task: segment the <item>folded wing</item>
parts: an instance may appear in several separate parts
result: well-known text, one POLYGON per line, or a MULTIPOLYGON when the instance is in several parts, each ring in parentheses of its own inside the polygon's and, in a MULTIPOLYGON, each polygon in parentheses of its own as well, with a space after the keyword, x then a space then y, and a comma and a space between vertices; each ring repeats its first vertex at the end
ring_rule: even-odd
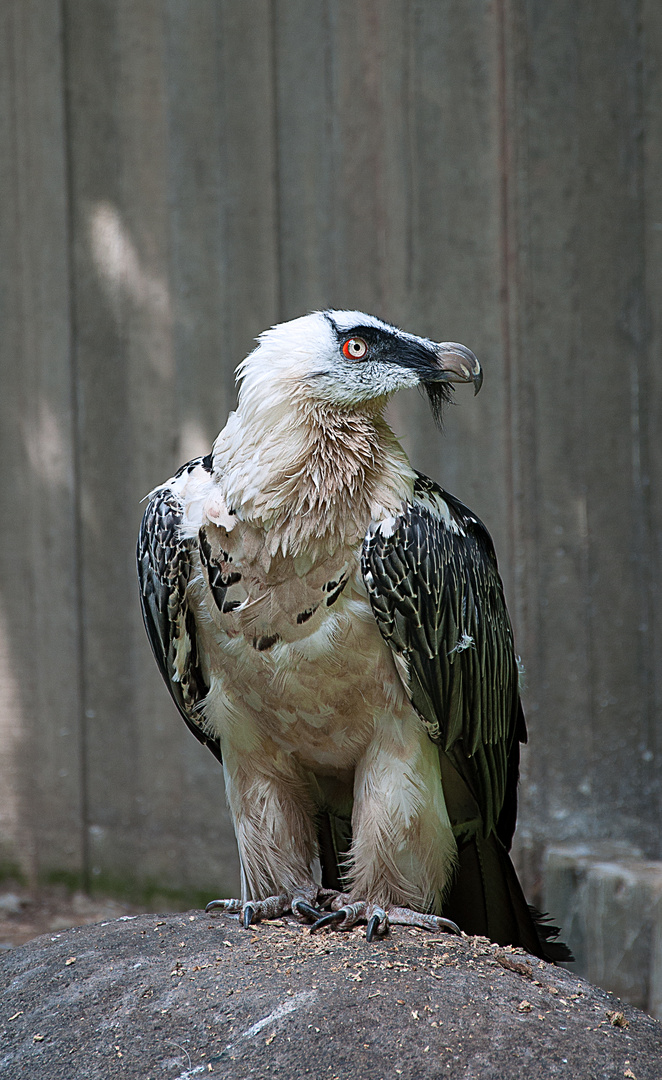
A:
MULTIPOLYGON (((181 532, 183 510, 180 498, 173 486, 165 485, 151 494, 140 528, 137 551, 137 558, 141 605, 144 623, 156 661, 172 697, 189 729, 221 761, 220 743, 204 730, 202 708, 209 689, 204 661, 198 650, 198 635, 194 611, 189 599, 189 589, 194 571, 193 558, 197 545, 194 540, 183 538, 181 532)), ((184 470, 193 468, 199 463, 191 462, 184 470)))
POLYGON ((444 795, 458 847, 459 868, 443 910, 467 932, 486 935, 503 944, 521 944, 538 955, 560 960, 566 947, 549 941, 555 929, 539 923, 527 904, 508 854, 515 826, 520 742, 526 741, 526 730, 519 698, 517 657, 493 544, 486 528, 466 507, 427 478, 419 474, 412 499, 399 516, 371 528, 363 547, 362 568, 372 607, 382 635, 391 648, 406 691, 439 750, 444 795))

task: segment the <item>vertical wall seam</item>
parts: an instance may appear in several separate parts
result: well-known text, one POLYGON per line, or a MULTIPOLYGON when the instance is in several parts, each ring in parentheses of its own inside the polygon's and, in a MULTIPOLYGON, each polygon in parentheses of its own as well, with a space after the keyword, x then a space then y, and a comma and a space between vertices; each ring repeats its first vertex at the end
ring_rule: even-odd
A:
POLYGON ((498 158, 499 172, 499 232, 501 335, 504 371, 506 468, 508 558, 513 574, 513 579, 517 580, 516 563, 514 451, 513 446, 514 437, 513 426, 515 420, 513 400, 511 320, 511 269, 513 254, 511 248, 510 172, 511 168, 511 151, 508 128, 509 119, 508 106, 506 20, 505 0, 496 0, 495 8, 497 27, 498 158))
MULTIPOLYGON (((411 307, 413 284, 413 222, 414 172, 413 116, 414 112, 412 82, 412 19, 416 17, 412 13, 413 4, 407 3, 404 9, 404 21, 405 43, 403 52, 404 60, 404 109, 405 143, 407 155, 405 174, 406 191, 404 212, 406 216, 405 225, 405 302, 411 307)), ((418 319, 418 310, 415 315, 418 319)))
POLYGON ((81 846, 83 887, 88 891, 90 886, 88 756, 86 653, 84 605, 83 530, 81 488, 82 466, 82 406, 78 365, 78 343, 76 309, 74 220, 75 216, 75 198, 73 176, 72 106, 69 82, 70 62, 67 5, 66 0, 60 0, 60 21, 62 64, 62 93, 63 97, 65 190, 69 319, 70 365, 70 404, 72 420, 72 458, 74 526, 74 576, 76 623, 75 632, 77 661, 81 810, 81 846))
POLYGON ((274 215, 275 277, 275 293, 277 309, 276 320, 280 321, 284 318, 283 251, 281 197, 280 138, 278 75, 279 68, 278 59, 277 6, 278 0, 270 0, 270 30, 272 113, 272 136, 273 158, 272 164, 274 192, 274 215))
MULTIPOLYGON (((640 626, 643 673, 642 697, 647 711, 646 722, 647 745, 644 751, 650 764, 649 769, 650 795, 660 804, 660 786, 655 777, 657 743, 656 720, 659 698, 656 670, 657 619, 654 530, 651 497, 652 490, 649 448, 649 415, 645 390, 650 386, 649 364, 651 338, 648 311, 648 247, 646 233, 647 226, 645 88, 645 24, 643 0, 635 0, 636 69, 635 75, 636 171, 637 195, 641 232, 641 311, 633 313, 637 324, 633 329, 635 340, 632 362, 633 429, 633 479, 640 517, 641 549, 639 560, 639 571, 642 612, 640 626)), ((652 857, 660 858, 659 845, 652 857)))
MULTIPOLYGON (((512 571, 512 603, 517 640, 526 667, 535 672, 528 707, 531 712, 540 708, 539 692, 544 664, 540 612, 538 552, 540 548, 535 382, 527 366, 521 364, 523 341, 527 336, 529 301, 526 273, 531 247, 530 228, 528 82, 521 74, 528 68, 529 38, 529 15, 526 0, 495 0, 497 35, 500 294, 504 379, 506 499, 508 557, 512 571)), ((535 902, 541 904, 542 861, 546 835, 540 824, 540 813, 532 804, 521 851, 523 884, 535 902)), ((533 761, 523 758, 522 769, 535 783, 545 802, 549 790, 547 758, 541 746, 533 761)), ((546 804, 542 816, 549 817, 546 804)))
POLYGON ((326 129, 331 149, 330 158, 329 208, 327 217, 328 241, 331 271, 331 279, 329 300, 332 307, 338 305, 339 273, 340 260, 338 242, 339 206, 338 183, 339 163, 341 154, 338 109, 336 44, 338 33, 338 13, 336 0, 324 0, 323 14, 326 44, 325 49, 325 96, 327 104, 327 122, 326 129))
MULTIPOLYGON (((20 155, 19 77, 18 42, 19 33, 17 22, 20 16, 15 5, 8 5, 6 17, 8 24, 8 60, 9 72, 8 85, 9 93, 8 122, 10 143, 12 152, 7 164, 16 198, 17 228, 15 275, 19 282, 18 291, 21 314, 16 334, 18 355, 24 356, 26 348, 26 332, 27 318, 25 293, 26 263, 24 243, 22 186, 19 161, 20 155)), ((34 832, 27 823, 30 819, 23 792, 29 790, 29 785, 23 783, 23 764, 16 758, 17 770, 20 778, 18 784, 19 827, 13 838, 16 848, 15 861, 33 883, 38 872, 38 842, 34 832)), ((34 579, 31 574, 26 583, 26 591, 34 611, 34 579)), ((22 714, 30 730, 33 726, 34 706, 30 705, 22 714)), ((26 404, 22 397, 18 405, 21 414, 25 416, 26 404)), ((28 701, 23 694, 21 704, 28 707, 28 701)))
MULTIPOLYGON (((586 675, 585 720, 583 733, 586 776, 591 792, 596 789, 595 750, 596 736, 599 726, 595 708, 596 696, 596 637, 594 629, 593 604, 594 554, 591 535, 590 468, 586 455, 579 455, 570 481, 576 485, 578 500, 578 540, 582 635, 580 644, 586 675)), ((582 272, 579 255, 579 245, 574 242, 571 249, 570 312, 570 327, 571 335, 569 358, 576 373, 577 399, 578 403, 576 421, 581 429, 585 424, 586 406, 589 396, 586 366, 583 362, 584 342, 583 310, 579 286, 582 272)), ((579 125, 575 119, 576 130, 573 140, 573 166, 576 178, 573 187, 573 240, 578 236, 580 229, 582 190, 579 125)), ((573 62, 574 98, 576 111, 582 79, 582 46, 578 26, 580 12, 575 10, 573 62)), ((590 837, 599 833, 595 800, 591 799, 586 811, 586 832, 590 837)))

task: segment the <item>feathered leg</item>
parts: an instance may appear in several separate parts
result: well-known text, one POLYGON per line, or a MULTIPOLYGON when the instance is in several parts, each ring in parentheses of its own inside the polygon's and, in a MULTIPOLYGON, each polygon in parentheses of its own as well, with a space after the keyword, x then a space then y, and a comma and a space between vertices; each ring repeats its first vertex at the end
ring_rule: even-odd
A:
POLYGON ((319 919, 312 929, 333 924, 344 930, 361 921, 368 921, 368 938, 385 933, 390 923, 415 925, 435 930, 459 931, 455 923, 428 912, 438 910, 452 877, 456 860, 456 846, 442 791, 438 753, 416 716, 397 725, 386 720, 375 726, 375 737, 355 770, 352 828, 354 838, 349 855, 347 877, 351 884, 351 893, 339 895, 330 902, 332 913, 319 919))
POLYGON ((291 760, 258 751, 251 755, 248 768, 240 756, 224 746, 224 766, 227 796, 233 820, 242 868, 242 899, 211 901, 206 910, 220 909, 228 913, 239 913, 245 927, 261 919, 278 917, 289 912, 307 921, 319 919, 324 908, 337 894, 335 890, 322 889, 314 879, 312 867, 317 853, 314 806, 306 783, 291 764, 291 760), (264 769, 259 768, 259 760, 264 761, 264 769))

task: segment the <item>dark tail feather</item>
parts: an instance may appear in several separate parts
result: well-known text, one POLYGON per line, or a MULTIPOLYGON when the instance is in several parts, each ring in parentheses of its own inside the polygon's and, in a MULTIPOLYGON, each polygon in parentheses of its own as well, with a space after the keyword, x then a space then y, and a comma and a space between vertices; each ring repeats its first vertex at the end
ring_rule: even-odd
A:
POLYGON ((443 910, 445 916, 454 920, 466 933, 485 936, 502 945, 521 946, 534 955, 552 962, 571 959, 571 953, 563 943, 554 941, 559 929, 545 922, 546 918, 527 904, 522 889, 507 851, 493 832, 487 839, 475 835, 459 850, 459 866, 457 875, 443 910))
POLYGON ((352 837, 350 820, 323 809, 318 818, 317 831, 319 852, 322 874, 322 887, 340 890, 344 888, 343 875, 343 868, 348 855, 352 837))
POLYGON ((322 872, 322 884, 324 888, 341 890, 340 863, 331 817, 327 811, 323 811, 319 816, 317 830, 319 854, 322 872))
POLYGON ((564 942, 556 940, 561 931, 560 927, 551 924, 551 917, 546 913, 542 913, 530 903, 528 907, 546 959, 556 963, 567 962, 573 962, 575 958, 569 948, 564 942))

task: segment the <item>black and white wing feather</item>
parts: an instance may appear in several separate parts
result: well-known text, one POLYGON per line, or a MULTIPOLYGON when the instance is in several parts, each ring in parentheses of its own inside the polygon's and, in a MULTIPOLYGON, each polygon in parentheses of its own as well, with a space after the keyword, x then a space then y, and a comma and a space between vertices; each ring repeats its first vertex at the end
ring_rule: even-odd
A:
MULTIPOLYGON (((510 623, 491 539, 484 526, 464 505, 420 474, 415 484, 413 500, 393 523, 381 523, 366 539, 363 552, 363 574, 380 631, 395 654, 411 701, 426 725, 430 735, 462 775, 480 808, 485 836, 495 829, 512 792, 512 750, 526 735, 519 704, 518 669, 510 623)), ((502 837, 509 847, 510 837, 502 837)))
POLYGON ((526 728, 519 698, 517 657, 492 541, 483 524, 460 502, 419 473, 412 499, 401 515, 372 527, 363 546, 362 568, 374 615, 385 641, 391 646, 402 681, 431 738, 438 744, 443 792, 458 848, 457 873, 444 905, 444 914, 458 921, 467 933, 483 934, 502 944, 521 943, 534 954, 556 961, 573 958, 565 945, 554 940, 559 931, 527 904, 508 854, 516 822, 520 742, 526 741, 526 728))
MULTIPOLYGON (((193 555, 197 548, 196 542, 182 537, 181 530, 183 511, 181 500, 174 486, 168 483, 151 494, 140 528, 137 551, 137 562, 143 620, 157 664, 173 699, 190 730, 221 760, 220 744, 204 730, 202 710, 209 687, 203 659, 199 654, 196 620, 189 596, 189 588, 194 572, 193 555)), ((200 465, 202 461, 194 461, 183 467, 174 479, 200 465)))

